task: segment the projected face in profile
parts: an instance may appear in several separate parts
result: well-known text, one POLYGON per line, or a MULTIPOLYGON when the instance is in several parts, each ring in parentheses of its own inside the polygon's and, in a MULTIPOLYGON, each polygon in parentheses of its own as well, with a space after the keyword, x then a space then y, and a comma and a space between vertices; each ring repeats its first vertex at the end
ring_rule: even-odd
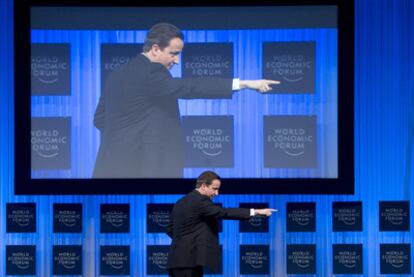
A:
POLYGON ((169 45, 162 49, 156 44, 153 45, 151 50, 150 52, 152 56, 153 54, 153 61, 161 64, 167 68, 167 69, 171 69, 174 65, 179 63, 179 56, 183 49, 184 45, 183 41, 179 38, 173 38, 172 40, 171 38, 169 45))

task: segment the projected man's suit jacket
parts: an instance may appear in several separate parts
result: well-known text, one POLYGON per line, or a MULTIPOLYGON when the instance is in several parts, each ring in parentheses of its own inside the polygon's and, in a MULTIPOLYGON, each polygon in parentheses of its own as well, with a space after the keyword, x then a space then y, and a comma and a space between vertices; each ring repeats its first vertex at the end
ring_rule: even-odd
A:
POLYGON ((160 64, 151 62, 148 58, 140 54, 128 64, 115 71, 109 76, 95 113, 94 123, 101 133, 101 141, 94 169, 93 178, 128 178, 167 177, 174 178, 181 177, 184 162, 182 133, 180 126, 180 118, 178 104, 178 99, 213 98, 232 98, 232 79, 185 79, 173 78, 168 70, 160 64))

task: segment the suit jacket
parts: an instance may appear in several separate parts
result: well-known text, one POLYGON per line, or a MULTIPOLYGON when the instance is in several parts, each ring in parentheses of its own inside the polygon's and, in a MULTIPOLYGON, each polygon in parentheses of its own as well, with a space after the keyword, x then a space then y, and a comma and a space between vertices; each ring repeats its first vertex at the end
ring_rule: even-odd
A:
POLYGON ((100 99, 95 113, 94 124, 101 132, 101 140, 93 176, 97 178, 111 178, 181 177, 183 165, 183 139, 181 131, 178 99, 211 98, 232 98, 232 81, 228 79, 185 79, 173 78, 168 70, 160 64, 151 62, 145 55, 139 55, 126 65, 115 71, 109 76, 100 99))
POLYGON ((239 208, 223 208, 217 205, 214 205, 211 199, 201 194, 196 190, 194 190, 182 198, 175 204, 171 216, 171 222, 167 229, 167 233, 172 239, 167 265, 167 269, 185 267, 206 266, 216 271, 219 266, 219 245, 218 236, 217 219, 221 218, 228 219, 246 219, 250 218, 250 210, 239 208))

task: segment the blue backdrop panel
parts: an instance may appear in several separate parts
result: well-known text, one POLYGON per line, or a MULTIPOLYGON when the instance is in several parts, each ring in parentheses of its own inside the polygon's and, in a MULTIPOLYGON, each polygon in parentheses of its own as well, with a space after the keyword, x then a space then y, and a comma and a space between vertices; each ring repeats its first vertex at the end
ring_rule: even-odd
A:
MULTIPOLYGON (((231 100, 180 100, 180 112, 181 116, 192 115, 234 115, 235 134, 234 140, 235 168, 217 168, 216 171, 223 177, 259 178, 264 177, 301 178, 312 177, 337 178, 337 29, 288 29, 283 30, 193 31, 184 31, 185 42, 210 43, 231 42, 233 46, 234 60, 234 77, 242 79, 262 79, 262 45, 266 42, 295 42, 310 41, 315 42, 316 48, 315 73, 316 71, 315 92, 299 95, 289 94, 263 95, 246 91, 235 93, 231 100), (316 115, 317 124, 317 149, 318 165, 316 169, 273 169, 265 168, 263 161, 263 119, 264 115, 316 115)), ((72 166, 71 170, 49 171, 32 171, 32 177, 37 178, 91 178, 98 147, 100 142, 98 130, 93 126, 93 117, 101 92, 101 43, 143 43, 147 31, 66 31, 35 30, 31 32, 32 43, 66 43, 70 45, 71 81, 71 96, 32 96, 32 117, 48 117, 52 116, 71 117, 72 125, 71 133, 72 137, 72 166)), ((183 177, 197 177, 202 169, 185 169, 183 177)), ((172 72, 174 76, 181 77, 181 65, 177 65, 172 72)), ((136 54, 142 50, 137 47, 136 54)))

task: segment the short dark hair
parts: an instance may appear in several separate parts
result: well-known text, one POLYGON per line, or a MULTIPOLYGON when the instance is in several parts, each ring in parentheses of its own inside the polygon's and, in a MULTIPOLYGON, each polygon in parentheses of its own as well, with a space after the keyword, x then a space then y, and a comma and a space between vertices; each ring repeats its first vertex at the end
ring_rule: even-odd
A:
POLYGON ((197 179, 196 186, 196 188, 200 188, 202 185, 203 184, 207 184, 205 185, 210 186, 214 180, 218 180, 221 181, 221 179, 219 175, 212 171, 206 171, 202 173, 201 173, 197 179))
POLYGON ((152 27, 148 32, 143 46, 143 52, 145 53, 151 50, 151 49, 154 44, 157 44, 160 48, 162 50, 169 45, 170 41, 174 38, 179 38, 184 41, 184 36, 180 29, 172 24, 166 23, 158 23, 152 27))

